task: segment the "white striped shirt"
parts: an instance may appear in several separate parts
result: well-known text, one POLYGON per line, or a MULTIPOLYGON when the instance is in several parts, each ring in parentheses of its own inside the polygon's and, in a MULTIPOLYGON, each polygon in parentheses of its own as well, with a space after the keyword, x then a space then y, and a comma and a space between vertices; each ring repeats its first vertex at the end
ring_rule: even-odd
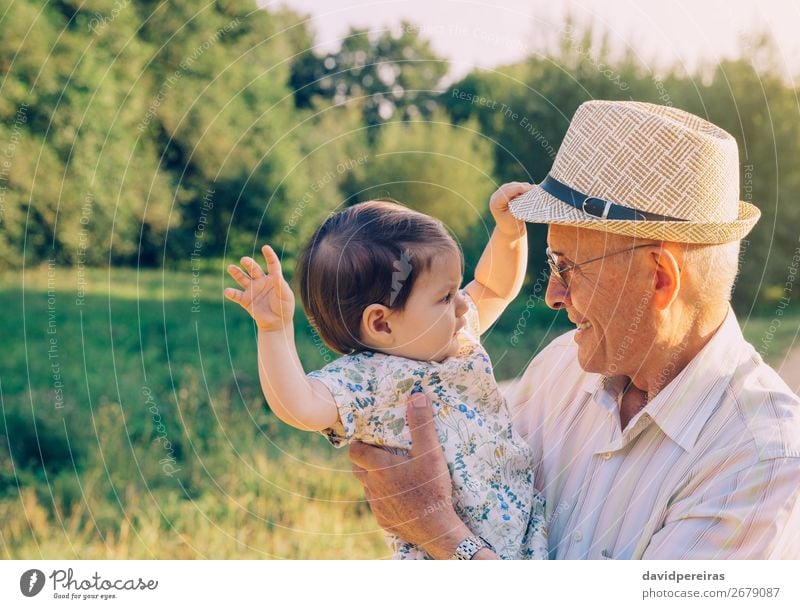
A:
POLYGON ((800 400, 744 339, 732 309, 721 327, 701 351, 646 407, 631 419, 623 434, 617 409, 617 398, 625 380, 584 372, 579 365, 572 331, 556 339, 534 359, 525 373, 507 392, 510 407, 515 410, 517 427, 538 456, 537 483, 546 498, 550 559, 705 559, 800 558, 800 400))

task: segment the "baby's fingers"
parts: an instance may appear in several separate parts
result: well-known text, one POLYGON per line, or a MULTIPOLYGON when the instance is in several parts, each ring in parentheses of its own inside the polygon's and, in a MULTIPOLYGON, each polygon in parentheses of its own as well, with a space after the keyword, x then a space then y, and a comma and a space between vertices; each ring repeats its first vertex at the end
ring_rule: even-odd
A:
POLYGON ((247 257, 242 257, 241 262, 242 266, 246 269, 252 279, 258 279, 265 276, 265 274, 262 268, 253 258, 247 257))
POLYGON ((512 199, 526 192, 532 188, 533 184, 529 183, 517 182, 513 182, 504 185, 502 189, 508 198, 512 199))
POLYGON ((268 274, 282 277, 282 269, 280 260, 273 248, 267 244, 262 247, 262 252, 264 256, 268 274))
POLYGON ((233 288, 226 288, 223 292, 224 297, 238 304, 242 305, 244 300, 244 292, 237 290, 233 288))
POLYGON ((227 271, 229 274, 241 287, 246 288, 249 286, 251 280, 249 276, 245 273, 240 268, 232 264, 227 267, 227 271))

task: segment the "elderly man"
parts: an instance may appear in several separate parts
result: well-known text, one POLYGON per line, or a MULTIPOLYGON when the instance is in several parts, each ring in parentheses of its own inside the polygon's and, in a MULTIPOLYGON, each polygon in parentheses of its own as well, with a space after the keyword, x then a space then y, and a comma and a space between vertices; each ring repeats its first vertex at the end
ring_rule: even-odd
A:
MULTIPOLYGON (((578 108, 547 179, 511 203, 512 212, 521 220, 549 224, 547 257, 551 273, 545 300, 552 309, 564 309, 578 329, 555 340, 537 356, 507 395, 518 427, 538 457, 535 479, 547 500, 550 558, 631 559, 800 558, 800 400, 743 338, 729 301, 738 266, 739 243, 760 217, 756 207, 738 200, 738 154, 734 138, 719 128, 687 112, 643 103, 592 101, 578 108)), ((352 467, 381 526, 422 547, 434 558, 497 558, 490 546, 473 534, 452 508, 449 473, 436 437, 430 400, 417 394, 410 402, 407 415, 415 445, 407 458, 361 444, 351 446, 352 467)))

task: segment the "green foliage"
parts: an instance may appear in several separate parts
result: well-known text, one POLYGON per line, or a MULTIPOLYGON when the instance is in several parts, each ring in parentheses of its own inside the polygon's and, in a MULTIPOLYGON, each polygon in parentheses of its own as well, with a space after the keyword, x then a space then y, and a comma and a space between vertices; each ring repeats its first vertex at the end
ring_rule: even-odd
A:
POLYGON ((491 147, 473 122, 455 127, 440 117, 434 117, 430 122, 391 122, 382 127, 372 160, 362 167, 351 194, 359 200, 384 197, 390 197, 422 212, 442 219, 459 238, 465 238, 469 228, 479 222, 488 208, 488 198, 496 187, 492 174, 491 147))
MULTIPOLYGON (((273 210, 281 209, 282 224, 271 241, 278 251, 283 251, 285 258, 292 261, 317 227, 328 214, 348 204, 348 192, 353 192, 359 176, 369 169, 375 155, 367 140, 367 131, 362 124, 360 111, 352 105, 338 106, 324 106, 310 110, 299 111, 298 121, 288 136, 300 142, 302 157, 300 163, 290 169, 290 177, 299 172, 306 177, 303 192, 290 200, 271 199, 264 213, 264 221, 269 221, 273 216, 273 210)), ((263 241, 258 237, 247 244, 249 248, 258 248, 263 241)))
POLYGON ((5 126, 0 141, 11 139, 9 133, 19 126, 19 144, 11 164, 6 203, 9 227, 2 253, 5 264, 18 262, 23 252, 31 262, 51 257, 64 261, 98 263, 109 258, 130 261, 136 253, 143 223, 154 235, 163 235, 168 226, 169 200, 168 181, 160 171, 153 146, 146 142, 139 146, 134 129, 147 105, 147 90, 140 85, 147 49, 134 35, 134 22, 121 17, 93 34, 88 24, 113 3, 94 2, 82 12, 69 11, 67 2, 38 12, 38 3, 13 2, 4 16, 2 29, 36 32, 20 40, 4 38, 1 53, 7 68, 2 110, 5 126), (27 114, 26 122, 15 118, 27 114))
MULTIPOLYGON (((0 104, 0 268, 12 268, 51 259, 61 264, 128 264, 204 268, 230 251, 236 259, 270 241, 291 261, 320 221, 334 209, 371 197, 388 196, 446 220, 465 246, 467 269, 472 268, 492 225, 484 202, 497 183, 513 180, 539 181, 547 174, 575 109, 588 99, 636 99, 686 108, 718 124, 736 136, 741 153, 742 197, 760 206, 764 216, 746 242, 735 300, 738 310, 771 309, 779 299, 793 296, 794 284, 785 286, 798 243, 795 233, 800 211, 788 202, 800 184, 800 174, 792 163, 800 138, 795 89, 781 76, 778 53, 765 34, 742 41, 742 58, 726 60, 690 75, 673 68, 652 71, 631 52, 613 53, 607 32, 567 19, 558 38, 515 64, 488 71, 475 70, 439 94, 448 67, 414 25, 406 22, 376 33, 354 27, 336 51, 318 56, 306 18, 285 9, 257 10, 252 0, 227 0, 199 6, 189 0, 171 2, 98 0, 39 4, 30 0, 0 3, 0 71, 3 77, 0 104)), ((532 226, 530 277, 540 272, 545 230, 532 226)))
POLYGON ((14 142, 14 153, 4 182, 0 264, 8 267, 19 264, 24 254, 30 264, 52 257, 60 262, 98 264, 106 262, 157 264, 162 259, 188 258, 201 240, 203 255, 220 255, 229 237, 239 248, 259 229, 267 238, 279 229, 283 202, 300 196, 307 181, 297 140, 284 137, 284 130, 296 117, 288 81, 289 65, 286 59, 300 38, 282 34, 296 26, 297 16, 285 11, 270 13, 255 9, 255 2, 221 2, 201 8, 189 0, 166 3, 97 1, 84 3, 50 3, 40 11, 37 3, 24 0, 4 4, 0 57, 4 80, 0 119, 0 142, 14 142), (272 201, 269 222, 263 222, 264 207, 272 201), (202 237, 195 235, 202 222, 202 237))
POLYGON ((302 53, 293 64, 291 80, 298 107, 308 107, 316 96, 342 103, 347 100, 354 100, 362 109, 364 125, 373 126, 389 120, 429 119, 436 110, 439 84, 448 71, 448 63, 435 54, 429 42, 421 38, 419 28, 404 20, 398 29, 386 29, 376 35, 367 29, 352 28, 344 39, 339 50, 320 57, 309 50, 302 53))

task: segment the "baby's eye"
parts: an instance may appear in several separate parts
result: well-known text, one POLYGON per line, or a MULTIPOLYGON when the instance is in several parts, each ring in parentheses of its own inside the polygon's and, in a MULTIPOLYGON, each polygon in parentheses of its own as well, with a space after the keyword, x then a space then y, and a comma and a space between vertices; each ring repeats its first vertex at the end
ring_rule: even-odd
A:
POLYGON ((442 300, 443 302, 448 303, 451 301, 454 295, 453 293, 448 293, 442 300))

